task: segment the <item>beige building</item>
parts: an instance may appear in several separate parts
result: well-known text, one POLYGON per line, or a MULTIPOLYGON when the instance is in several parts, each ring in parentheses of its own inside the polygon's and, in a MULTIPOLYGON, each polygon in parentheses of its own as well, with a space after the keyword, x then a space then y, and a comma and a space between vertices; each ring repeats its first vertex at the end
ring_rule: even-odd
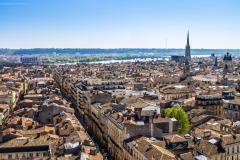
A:
POLYGON ((235 121, 239 121, 240 119, 240 99, 237 99, 237 98, 233 100, 224 100, 223 107, 224 105, 224 113, 227 118, 232 120, 235 121))
POLYGON ((218 160, 239 160, 240 158, 240 144, 239 123, 233 123, 229 120, 224 120, 218 121, 208 122, 200 127, 201 128, 195 128, 194 131, 196 137, 201 137, 201 138, 195 141, 195 154, 204 156, 209 159, 218 160))
POLYGON ((163 141, 160 141, 153 138, 142 137, 138 137, 138 138, 126 140, 123 145, 124 147, 124 148, 123 160, 175 160, 177 159, 175 155, 171 152, 169 150, 165 149, 165 145, 163 141))
POLYGON ((199 108, 201 108, 206 109, 206 110, 211 112, 216 116, 220 117, 224 117, 223 103, 223 99, 222 95, 217 93, 218 94, 211 94, 197 95, 195 98, 196 102, 196 106, 199 108))
POLYGON ((0 89, 0 104, 8 104, 12 106, 13 108, 14 104, 15 106, 18 99, 18 97, 17 92, 10 89, 4 86, 3 85, 0 89))
POLYGON ((159 89, 160 98, 163 100, 169 101, 174 100, 183 99, 187 99, 195 96, 195 91, 191 88, 187 86, 183 85, 170 85, 159 89))
POLYGON ((0 144, 0 159, 4 160, 23 159, 30 159, 43 158, 47 158, 51 156, 51 149, 50 145, 54 142, 54 139, 52 139, 47 135, 43 136, 41 136, 33 138, 27 137, 21 137, 13 139, 10 140, 0 144))

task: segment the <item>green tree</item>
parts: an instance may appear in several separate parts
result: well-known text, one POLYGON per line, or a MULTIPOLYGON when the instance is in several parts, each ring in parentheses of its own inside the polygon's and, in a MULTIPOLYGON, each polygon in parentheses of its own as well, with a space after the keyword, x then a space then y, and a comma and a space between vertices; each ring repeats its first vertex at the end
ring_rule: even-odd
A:
POLYGON ((173 108, 169 108, 164 111, 164 116, 166 117, 170 117, 174 118, 178 120, 178 133, 183 134, 188 132, 190 128, 190 125, 187 114, 183 109, 182 107, 171 107, 173 108))
POLYGON ((172 109, 170 108, 168 108, 164 110, 164 116, 167 117, 171 117, 172 113, 172 109))

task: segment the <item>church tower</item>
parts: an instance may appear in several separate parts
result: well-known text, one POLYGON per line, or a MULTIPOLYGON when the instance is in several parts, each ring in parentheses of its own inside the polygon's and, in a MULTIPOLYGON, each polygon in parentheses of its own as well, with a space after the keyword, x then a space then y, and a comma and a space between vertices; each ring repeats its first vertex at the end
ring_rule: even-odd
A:
POLYGON ((223 69, 223 83, 224 85, 228 85, 228 74, 232 73, 233 71, 233 63, 231 54, 228 52, 224 55, 223 62, 223 66, 224 64, 223 69))
POLYGON ((191 52, 189 40, 189 32, 188 30, 187 38, 187 42, 185 50, 185 58, 189 61, 191 61, 191 52))
POLYGON ((191 60, 190 46, 189 39, 189 33, 188 31, 187 38, 187 42, 185 50, 185 61, 184 72, 185 76, 188 76, 190 73, 190 64, 189 64, 191 60))
POLYGON ((228 52, 224 55, 223 61, 224 65, 224 71, 225 73, 229 73, 233 72, 233 63, 231 54, 228 52))

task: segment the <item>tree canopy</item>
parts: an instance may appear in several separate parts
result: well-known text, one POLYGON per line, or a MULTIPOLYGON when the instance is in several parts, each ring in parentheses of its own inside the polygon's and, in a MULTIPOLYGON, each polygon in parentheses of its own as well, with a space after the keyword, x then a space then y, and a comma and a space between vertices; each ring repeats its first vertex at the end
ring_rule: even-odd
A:
POLYGON ((174 118, 178 120, 178 133, 183 134, 188 132, 190 128, 190 125, 187 114, 183 109, 182 107, 171 107, 173 108, 169 108, 164 111, 164 116, 166 117, 170 117, 174 118))

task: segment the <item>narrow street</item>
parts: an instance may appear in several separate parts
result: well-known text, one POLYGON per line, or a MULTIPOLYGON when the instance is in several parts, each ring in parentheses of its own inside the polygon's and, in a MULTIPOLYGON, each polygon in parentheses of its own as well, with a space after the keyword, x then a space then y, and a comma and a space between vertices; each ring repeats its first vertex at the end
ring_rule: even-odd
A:
POLYGON ((65 92, 61 90, 61 93, 64 99, 65 99, 69 102, 71 103, 71 108, 74 108, 75 112, 75 115, 79 121, 86 131, 86 135, 87 133, 89 137, 91 137, 92 140, 96 145, 103 156, 104 158, 104 160, 110 160, 111 158, 111 157, 107 150, 106 146, 104 146, 97 140, 93 136, 93 134, 84 121, 83 117, 82 117, 78 111, 76 104, 72 103, 74 101, 69 96, 65 94, 65 92))

